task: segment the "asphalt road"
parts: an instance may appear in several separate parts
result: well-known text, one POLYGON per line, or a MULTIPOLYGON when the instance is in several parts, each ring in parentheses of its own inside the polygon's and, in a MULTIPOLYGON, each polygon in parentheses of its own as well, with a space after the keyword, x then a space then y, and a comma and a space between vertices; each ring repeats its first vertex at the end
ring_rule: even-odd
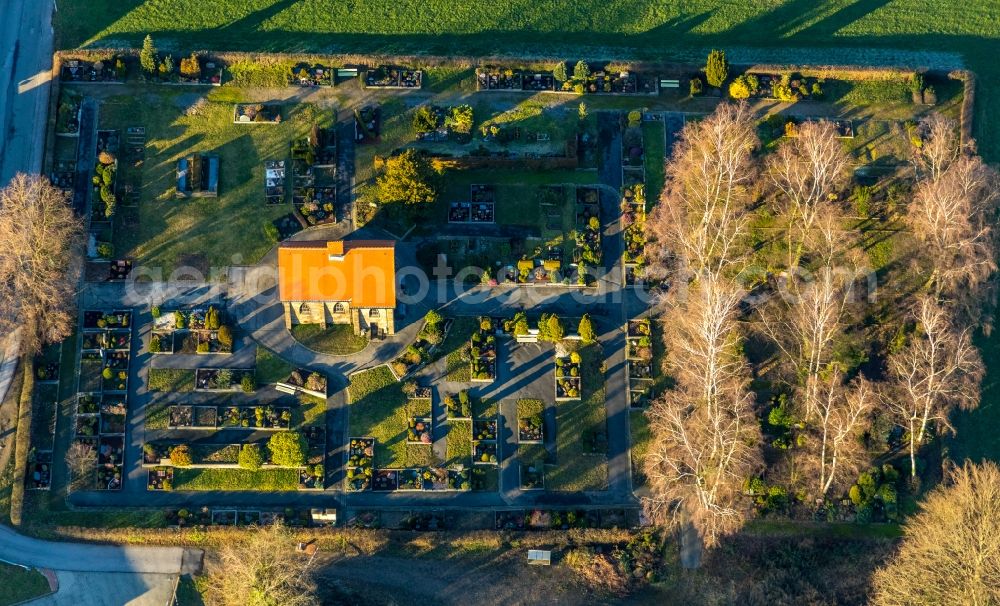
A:
POLYGON ((17 172, 37 173, 41 172, 49 96, 53 46, 52 14, 53 0, 6 0, 3 4, 3 18, 0 22, 0 184, 6 185, 17 172))

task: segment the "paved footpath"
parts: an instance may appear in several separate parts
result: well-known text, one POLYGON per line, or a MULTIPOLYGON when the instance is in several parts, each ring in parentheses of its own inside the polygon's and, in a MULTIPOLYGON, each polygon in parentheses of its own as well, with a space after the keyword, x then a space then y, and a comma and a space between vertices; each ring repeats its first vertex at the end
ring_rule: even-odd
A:
POLYGON ((200 569, 202 551, 175 547, 117 546, 47 541, 24 536, 17 533, 5 526, 0 526, 0 560, 21 565, 58 570, 86 572, 122 572, 171 574, 190 573, 200 569))

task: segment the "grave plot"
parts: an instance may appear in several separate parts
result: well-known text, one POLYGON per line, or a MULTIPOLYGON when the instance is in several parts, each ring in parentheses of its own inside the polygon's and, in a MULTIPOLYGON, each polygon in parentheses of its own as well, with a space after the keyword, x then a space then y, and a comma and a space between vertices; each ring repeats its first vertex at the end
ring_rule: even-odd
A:
MULTIPOLYGON (((425 320, 424 324, 414 340, 391 364, 392 371, 397 377, 402 378, 420 368, 431 359, 433 353, 444 340, 453 321, 449 319, 443 319, 438 315, 427 315, 433 322, 425 320)), ((430 388, 421 388, 427 392, 430 398, 430 388)))
POLYGON ((369 105, 355 111, 355 139, 358 144, 368 144, 377 142, 380 138, 381 124, 381 108, 376 105, 369 105))
POLYGON ((472 142, 472 129, 474 122, 474 112, 472 106, 466 104, 444 107, 428 104, 419 106, 413 113, 412 122, 413 129, 416 133, 416 141, 421 149, 425 149, 433 153, 450 153, 456 151, 465 151, 450 144, 461 146, 472 142))
POLYGON ((793 103, 805 99, 821 99, 823 95, 822 86, 816 78, 806 78, 797 74, 753 73, 748 72, 737 77, 733 84, 740 88, 745 88, 750 97, 793 103))
POLYGON ((126 310, 110 311, 88 310, 83 313, 82 349, 76 408, 74 418, 74 435, 77 441, 94 448, 97 455, 96 488, 102 490, 120 490, 124 457, 124 436, 127 420, 127 391, 130 363, 132 311, 126 310))
POLYGON ((627 388, 629 405, 634 408, 642 408, 648 404, 651 396, 654 383, 653 354, 651 326, 650 319, 631 319, 625 327, 627 344, 626 349, 626 366, 628 381, 627 388))
POLYGON ((624 126, 622 138, 622 160, 623 168, 637 168, 644 167, 645 162, 644 157, 644 141, 643 132, 641 126, 641 112, 637 110, 629 112, 624 122, 624 126))
POLYGON ((28 489, 41 490, 49 490, 51 486, 52 462, 52 450, 36 451, 29 463, 29 475, 27 485, 28 489))
POLYGON ((285 183, 286 179, 285 168, 286 160, 269 160, 264 162, 264 171, 265 175, 264 190, 265 200, 267 204, 281 204, 285 202, 285 183))
POLYGON ((372 479, 372 491, 379 492, 390 492, 399 489, 399 470, 386 469, 377 471, 372 479))
POLYGON ((534 92, 555 91, 555 78, 551 72, 534 72, 532 73, 526 73, 522 74, 522 90, 534 92))
POLYGON ((472 335, 469 347, 469 354, 471 369, 471 381, 476 382, 491 383, 497 378, 497 345, 495 331, 490 317, 480 317, 479 321, 480 329, 472 335))
POLYGON ((178 160, 176 174, 176 197, 180 198, 199 197, 217 197, 219 193, 219 167, 220 161, 218 156, 214 154, 193 154, 178 160))
POLYGON ((323 171, 323 186, 318 185, 314 165, 319 152, 318 137, 311 136, 297 139, 291 143, 292 173, 292 200, 296 208, 310 226, 336 222, 336 167, 329 167, 323 171))
POLYGON ((289 376, 282 381, 277 383, 276 388, 280 391, 287 393, 293 394, 301 392, 322 399, 326 399, 328 382, 327 377, 320 373, 301 368, 291 371, 289 376))
POLYGON ((223 311, 211 305, 206 308, 178 309, 167 309, 153 308, 153 323, 149 346, 150 353, 159 354, 181 353, 186 354, 232 354, 234 343, 233 329, 227 320, 223 311))
POLYGON ((221 62, 214 58, 210 59, 197 53, 192 53, 189 57, 181 58, 177 65, 176 71, 171 73, 167 78, 169 82, 183 84, 220 86, 224 68, 221 62))
POLYGON ((399 67, 382 65, 375 68, 366 70, 364 77, 365 86, 371 88, 394 89, 419 89, 422 85, 422 71, 399 67))
POLYGON ((351 437, 349 441, 348 457, 346 471, 346 491, 351 492, 357 492, 371 489, 374 467, 374 461, 375 439, 367 437, 351 437))
POLYGON ((579 352, 573 352, 566 356, 557 356, 555 360, 555 401, 581 400, 582 395, 581 358, 579 352))
POLYGON ((169 491, 173 489, 173 485, 174 471, 172 467, 157 467, 147 471, 147 490, 152 491, 169 491))
POLYGON ((520 399, 516 401, 518 432, 518 443, 523 444, 541 444, 544 440, 544 420, 543 416, 545 405, 541 400, 529 399, 520 399))
POLYGON ((61 89, 57 109, 55 130, 56 136, 71 137, 78 137, 79 133, 79 121, 82 99, 82 95, 78 92, 67 89, 61 89))
POLYGON ((624 250, 622 259, 625 270, 626 285, 635 285, 641 280, 645 263, 645 256, 644 252, 646 240, 644 227, 646 219, 646 210, 645 189, 643 185, 639 184, 629 187, 623 187, 620 221, 623 229, 624 250))
POLYGON ((93 229, 95 224, 109 223, 116 212, 116 206, 118 201, 116 191, 116 182, 118 166, 119 134, 118 130, 99 130, 97 134, 96 151, 97 160, 92 178, 94 190, 91 202, 91 224, 93 229))
POLYGON ((306 87, 323 86, 333 86, 335 70, 328 66, 321 64, 298 63, 293 70, 294 81, 300 86, 306 87))
POLYGON ((301 429, 307 445, 306 460, 306 466, 300 470, 299 479, 299 490, 321 490, 325 488, 325 471, 327 444, 325 427, 319 426, 308 426, 301 429))
POLYGON ((60 77, 63 82, 88 83, 120 83, 125 81, 127 69, 123 58, 113 55, 104 59, 91 62, 77 59, 71 59, 63 61, 60 72, 60 77))
POLYGON ((577 205, 575 216, 576 226, 575 237, 574 262, 593 267, 599 266, 603 257, 600 210, 600 200, 599 191, 595 188, 578 188, 576 197, 577 205))
POLYGON ((477 78, 477 90, 482 91, 518 91, 522 90, 522 74, 511 69, 491 68, 477 68, 476 72, 477 78))
POLYGON ((261 430, 286 430, 290 428, 292 415, 290 407, 284 406, 263 405, 259 406, 226 406, 219 408, 217 413, 219 426, 223 428, 261 430))
POLYGON ((204 391, 217 391, 221 392, 242 391, 249 393, 253 392, 256 388, 253 369, 237 369, 223 368, 219 369, 197 368, 195 390, 204 391))
POLYGON ((638 74, 626 70, 620 71, 604 70, 600 70, 593 73, 593 81, 588 88, 588 92, 623 94, 634 94, 638 92, 638 74))
POLYGON ((519 488, 522 490, 545 490, 544 467, 544 459, 536 459, 529 462, 519 462, 519 488))
POLYGON ((237 124, 279 124, 282 120, 282 106, 275 104, 244 104, 234 104, 233 122, 237 124))

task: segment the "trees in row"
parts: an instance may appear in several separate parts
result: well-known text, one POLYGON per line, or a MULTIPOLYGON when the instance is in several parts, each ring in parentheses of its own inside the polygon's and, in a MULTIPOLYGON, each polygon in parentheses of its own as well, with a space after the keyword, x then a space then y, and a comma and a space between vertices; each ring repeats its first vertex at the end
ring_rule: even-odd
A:
POLYGON ((983 365, 970 339, 989 297, 997 243, 988 225, 996 207, 996 172, 962 150, 953 124, 937 116, 923 124, 917 150, 918 176, 913 200, 902 220, 923 246, 916 262, 926 270, 927 282, 903 307, 905 329, 888 348, 885 371, 868 378, 859 373, 860 358, 851 351, 868 351, 877 336, 863 324, 871 308, 860 279, 871 277, 859 234, 844 205, 853 163, 830 122, 808 122, 770 154, 759 155, 754 117, 745 103, 722 105, 710 118, 686 126, 667 166, 668 184, 646 225, 652 276, 670 280, 670 292, 662 301, 667 343, 666 367, 677 384, 648 410, 654 442, 644 463, 651 487, 646 509, 660 522, 682 517, 693 522, 708 546, 741 526, 750 509, 744 484, 763 470, 763 438, 743 344, 749 336, 766 343, 773 353, 755 369, 767 377, 770 393, 785 393, 789 460, 768 469, 769 475, 787 484, 804 503, 822 504, 843 494, 871 460, 872 419, 888 416, 905 431, 912 477, 917 474, 917 454, 933 428, 949 428, 947 417, 952 408, 976 406, 983 365), (759 220, 758 208, 772 218, 773 247, 754 246, 753 222, 759 220))
POLYGON ((24 378, 21 388, 15 446, 15 479, 11 502, 10 519, 15 526, 21 524, 24 484, 30 440, 32 396, 35 375, 33 358, 46 344, 60 341, 71 333, 75 322, 76 285, 82 266, 82 223, 73 212, 67 195, 41 176, 19 173, 0 192, 0 333, 20 340, 19 350, 24 378))

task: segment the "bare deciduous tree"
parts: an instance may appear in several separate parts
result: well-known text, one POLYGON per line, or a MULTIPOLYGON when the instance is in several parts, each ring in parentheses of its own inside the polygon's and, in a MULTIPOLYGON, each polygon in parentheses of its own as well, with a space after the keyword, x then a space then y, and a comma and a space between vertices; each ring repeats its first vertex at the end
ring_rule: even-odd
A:
POLYGON ((861 439, 861 435, 867 427, 867 416, 875 407, 878 399, 871 383, 860 377, 845 387, 842 376, 838 369, 833 369, 826 378, 819 397, 817 413, 814 420, 810 425, 810 434, 805 444, 809 455, 802 470, 815 478, 815 494, 824 497, 834 488, 850 482, 867 461, 861 439))
POLYGON ((93 446, 79 442, 75 442, 67 449, 65 460, 70 477, 69 491, 72 492, 86 488, 93 484, 97 463, 97 456, 93 446))
POLYGON ((741 336, 736 314, 742 291, 723 279, 706 274, 692 284, 687 297, 667 312, 667 323, 675 328, 669 332, 668 362, 677 381, 676 387, 652 405, 648 413, 653 440, 644 462, 652 494, 643 501, 648 514, 659 523, 670 523, 679 517, 692 521, 707 547, 716 545, 721 537, 740 529, 750 511, 750 503, 742 493, 743 482, 760 468, 761 462, 759 425, 753 412, 753 397, 749 390, 749 370, 741 349, 741 336))
POLYGON ((697 274, 708 272, 715 274, 745 258, 747 249, 741 245, 746 236, 749 217, 748 212, 756 170, 753 152, 759 145, 753 115, 746 103, 721 104, 713 114, 704 120, 686 126, 667 166, 668 182, 660 203, 653 210, 646 224, 651 275, 664 276, 672 270, 697 274))
POLYGON ((312 606, 319 603, 315 597, 316 585, 309 569, 309 558, 295 549, 296 541, 280 523, 247 532, 239 539, 223 543, 218 552, 218 563, 209 575, 207 596, 211 604, 222 606, 312 606))
MULTIPOLYGON (((82 233, 82 224, 69 207, 66 195, 40 176, 18 173, 0 193, 0 334, 19 333, 21 362, 25 375, 19 402, 18 428, 15 443, 15 476, 22 479, 26 473, 32 413, 33 357, 45 343, 58 341, 70 334, 74 320, 76 278, 81 266, 80 237, 82 233)), ((24 482, 17 481, 12 492, 10 518, 15 526, 21 524, 24 482)))
POLYGON ((819 268, 808 281, 789 279, 785 284, 786 292, 770 305, 760 308, 761 325, 764 331, 779 348, 783 356, 783 361, 791 367, 793 378, 792 383, 798 386, 797 408, 801 417, 808 421, 815 420, 820 406, 822 380, 821 375, 832 362, 836 342, 843 334, 847 319, 847 308, 850 302, 854 275, 852 271, 839 271, 830 264, 819 268))
POLYGON ((951 162, 938 178, 925 180, 919 184, 906 215, 907 222, 924 247, 924 252, 932 267, 931 283, 938 295, 963 301, 972 309, 980 307, 982 288, 996 269, 997 245, 992 223, 995 219, 998 181, 996 172, 977 157, 963 156, 951 162))
POLYGON ((9 332, 21 328, 21 353, 34 354, 46 343, 57 342, 70 334, 75 320, 74 312, 76 279, 82 263, 80 244, 82 225, 69 206, 66 194, 53 186, 43 177, 18 174, 0 193, 0 329, 9 332))
POLYGON ((938 181, 951 164, 960 158, 962 154, 962 148, 958 131, 954 122, 935 112, 921 121, 920 126, 921 134, 915 156, 922 178, 932 181, 938 181))
POLYGON ((782 211, 789 221, 788 234, 788 266, 790 270, 797 265, 823 207, 836 198, 846 186, 850 177, 850 157, 837 137, 836 127, 829 121, 811 121, 799 126, 797 135, 781 145, 767 162, 767 171, 776 187, 781 191, 784 204, 782 211))
POLYGON ((906 347, 889 358, 889 370, 896 383, 894 393, 888 398, 890 408, 909 432, 909 448, 911 464, 911 475, 916 476, 916 451, 924 441, 929 424, 933 422, 953 430, 948 420, 949 413, 955 406, 968 411, 978 406, 981 380, 984 373, 983 363, 977 350, 971 342, 970 330, 957 328, 948 312, 930 296, 923 296, 917 301, 913 315, 917 323, 918 332, 914 334, 906 347))
POLYGON ((949 485, 939 486, 927 496, 920 511, 906 522, 900 550, 887 565, 876 572, 873 578, 874 594, 872 600, 873 606, 946 605, 983 605, 1000 603, 1000 470, 995 463, 987 462, 980 465, 968 464, 952 472, 949 485))

